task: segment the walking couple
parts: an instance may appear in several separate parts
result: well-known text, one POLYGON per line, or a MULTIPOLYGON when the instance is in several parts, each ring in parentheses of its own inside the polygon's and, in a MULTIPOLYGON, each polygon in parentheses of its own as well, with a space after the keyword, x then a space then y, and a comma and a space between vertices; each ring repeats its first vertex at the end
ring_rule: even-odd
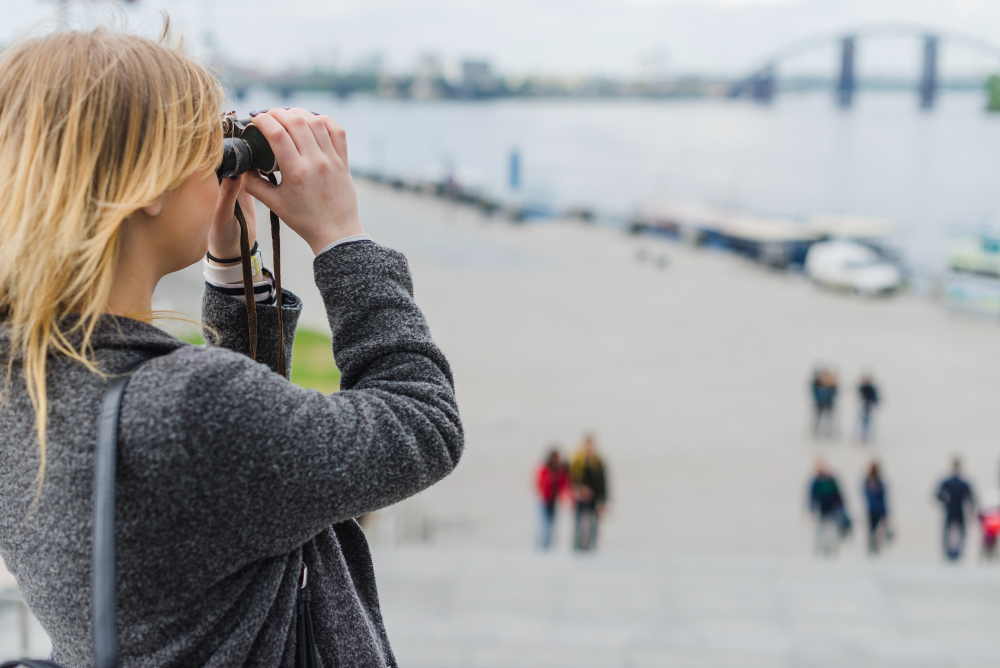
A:
POLYGON ((545 460, 536 472, 535 481, 540 502, 540 526, 538 540, 538 549, 547 550, 553 547, 556 512, 559 499, 563 498, 573 503, 575 513, 573 546, 575 551, 593 551, 596 547, 598 524, 604 513, 608 497, 607 481, 604 463, 598 454, 594 436, 587 434, 580 447, 567 464, 563 459, 557 447, 551 448, 545 460))
MULTIPOLYGON (((840 542, 851 533, 852 521, 837 480, 823 460, 816 461, 816 472, 809 485, 809 509, 815 515, 817 524, 815 543, 817 553, 824 556, 832 556, 836 554, 840 542)), ((886 486, 877 463, 872 461, 862 482, 862 490, 868 513, 868 552, 874 556, 894 536, 889 521, 886 486)))
MULTIPOLYGON (((810 390, 813 406, 813 435, 816 437, 837 438, 836 420, 836 407, 839 390, 839 379, 836 373, 828 368, 820 366, 815 369, 810 384, 810 390)), ((861 376, 857 387, 859 402, 859 414, 857 436, 861 443, 867 444, 871 440, 872 428, 872 416, 880 400, 879 392, 871 374, 866 372, 861 376)))

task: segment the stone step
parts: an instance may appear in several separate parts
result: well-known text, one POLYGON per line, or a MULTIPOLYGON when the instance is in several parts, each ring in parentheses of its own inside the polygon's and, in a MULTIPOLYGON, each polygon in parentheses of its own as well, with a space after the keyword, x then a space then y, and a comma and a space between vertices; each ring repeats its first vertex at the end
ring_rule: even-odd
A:
MULTIPOLYGON (((384 619, 400 665, 410 668, 642 668, 646 667, 723 668, 874 667, 973 668, 1000 665, 1000 565, 971 562, 955 565, 899 560, 825 560, 793 557, 717 555, 693 556, 647 553, 545 554, 524 550, 403 546, 373 549, 384 619)), ((18 608, 10 600, 0 603, 0 660, 22 655, 18 608)), ((50 646, 36 620, 29 620, 29 654, 45 657, 50 646)))
POLYGON ((400 665, 414 667, 551 667, 738 666, 917 666, 1000 666, 1000 646, 995 635, 1000 621, 1000 568, 979 564, 957 565, 897 561, 829 561, 805 558, 718 556, 671 556, 648 554, 545 555, 527 551, 406 547, 374 551, 384 616, 400 665))

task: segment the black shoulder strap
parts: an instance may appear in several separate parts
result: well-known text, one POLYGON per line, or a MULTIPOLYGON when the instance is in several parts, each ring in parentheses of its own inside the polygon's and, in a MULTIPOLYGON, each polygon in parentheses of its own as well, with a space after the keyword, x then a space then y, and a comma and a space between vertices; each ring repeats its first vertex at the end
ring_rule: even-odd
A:
POLYGON ((98 425, 97 446, 95 456, 93 525, 92 532, 91 614, 94 668, 114 668, 117 664, 117 633, 115 616, 116 604, 115 549, 115 505, 116 451, 120 405, 124 390, 132 374, 146 359, 132 364, 119 375, 112 378, 104 394, 98 425))

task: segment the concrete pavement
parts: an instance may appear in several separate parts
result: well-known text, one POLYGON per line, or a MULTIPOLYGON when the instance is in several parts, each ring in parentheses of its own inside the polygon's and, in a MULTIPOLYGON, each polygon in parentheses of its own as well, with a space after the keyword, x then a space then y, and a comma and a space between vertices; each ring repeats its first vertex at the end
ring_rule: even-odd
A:
POLYGON ((486 550, 479 548, 406 548, 375 551, 384 618, 400 665, 410 668, 820 668, 831 667, 983 668, 1000 663, 996 629, 1000 623, 1000 569, 909 562, 825 561, 794 557, 676 556, 635 553, 600 554, 579 559, 566 554, 541 555, 525 550, 486 550))
MULTIPOLYGON (((799 277, 772 273, 733 257, 569 222, 516 226, 446 203, 361 183, 359 192, 364 223, 377 240, 406 252, 413 270, 416 296, 453 367, 467 438, 467 452, 456 472, 444 482, 378 517, 372 531, 387 622, 403 665, 422 666, 727 666, 995 666, 992 635, 1000 608, 996 569, 970 565, 952 569, 939 564, 939 511, 931 495, 952 454, 959 451, 978 490, 996 484, 1000 467, 995 408, 1000 402, 1000 330, 995 322, 954 314, 928 300, 906 295, 876 302, 820 291, 799 277), (571 448, 585 429, 595 431, 609 463, 612 505, 596 559, 542 558, 530 553, 536 515, 530 473, 550 442, 571 448), (882 460, 898 539, 878 563, 865 562, 860 535, 845 545, 842 562, 818 562, 811 556, 812 526, 804 511, 806 480, 816 455, 825 456, 840 475, 859 530, 863 527, 859 476, 872 456, 882 460), (808 433, 808 376, 817 361, 836 365, 844 382, 838 441, 815 442, 808 433), (856 409, 852 383, 868 367, 881 383, 886 403, 877 418, 878 441, 868 448, 849 442, 856 409), (425 546, 390 549, 416 540, 425 546)), ((287 229, 283 238, 285 284, 305 301, 304 323, 324 328, 323 308, 312 282, 310 251, 287 229)), ((202 278, 197 266, 163 281, 155 306, 197 313, 202 278)), ((10 656, 10 613, 0 607, 0 656, 10 656)))

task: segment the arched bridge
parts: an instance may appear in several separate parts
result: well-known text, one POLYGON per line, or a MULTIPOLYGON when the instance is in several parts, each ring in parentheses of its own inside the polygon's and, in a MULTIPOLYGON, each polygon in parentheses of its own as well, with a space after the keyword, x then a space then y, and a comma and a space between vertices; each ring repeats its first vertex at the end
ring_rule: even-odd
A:
POLYGON ((834 83, 835 100, 842 107, 851 107, 858 86, 856 56, 859 40, 890 37, 912 37, 918 40, 922 64, 917 88, 920 107, 927 109, 933 108, 940 89, 939 70, 939 51, 943 43, 981 52, 996 59, 1000 68, 1000 46, 970 35, 905 24, 872 24, 837 33, 818 34, 789 44, 771 54, 747 77, 737 82, 730 91, 730 97, 746 97, 761 103, 770 103, 777 92, 777 74, 778 64, 791 58, 835 44, 839 47, 839 71, 834 83))

